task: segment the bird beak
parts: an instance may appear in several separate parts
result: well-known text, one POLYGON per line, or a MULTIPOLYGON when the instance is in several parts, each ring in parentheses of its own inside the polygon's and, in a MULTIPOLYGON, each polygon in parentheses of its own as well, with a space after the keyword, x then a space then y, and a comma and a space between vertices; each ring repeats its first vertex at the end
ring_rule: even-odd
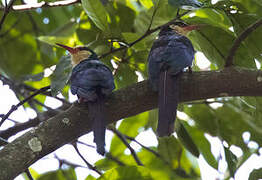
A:
POLYGON ((183 30, 187 32, 189 32, 193 30, 198 30, 204 25, 190 25, 183 27, 183 30))
POLYGON ((71 53, 69 54, 74 54, 78 52, 79 50, 79 49, 67 46, 57 43, 55 44, 69 51, 71 53))

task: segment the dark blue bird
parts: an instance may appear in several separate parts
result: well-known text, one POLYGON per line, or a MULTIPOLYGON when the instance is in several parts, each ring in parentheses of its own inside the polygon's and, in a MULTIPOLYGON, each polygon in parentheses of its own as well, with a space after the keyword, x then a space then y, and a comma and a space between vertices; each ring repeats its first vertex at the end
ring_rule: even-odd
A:
POLYGON ((106 124, 107 118, 105 104, 105 97, 111 93, 115 87, 114 82, 113 76, 111 70, 104 64, 99 60, 95 52, 85 46, 81 46, 73 48, 64 45, 58 44, 60 46, 66 49, 70 52, 72 61, 73 67, 72 73, 70 81, 71 85, 71 90, 72 94, 77 95, 80 103, 84 102, 88 104, 88 110, 89 116, 93 119, 93 123, 94 141, 97 146, 97 152, 102 155, 106 154, 105 153, 105 138, 106 124))
POLYGON ((176 117, 176 111, 178 103, 179 93, 179 88, 178 77, 185 67, 191 67, 195 52, 191 42, 185 35, 191 30, 199 28, 195 25, 188 26, 181 22, 177 22, 176 24, 168 26, 162 28, 157 39, 154 41, 153 45, 149 54, 148 61, 149 81, 152 86, 154 91, 158 91, 158 99, 159 115, 157 131, 158 136, 168 136, 172 134, 174 130, 174 124, 176 117))

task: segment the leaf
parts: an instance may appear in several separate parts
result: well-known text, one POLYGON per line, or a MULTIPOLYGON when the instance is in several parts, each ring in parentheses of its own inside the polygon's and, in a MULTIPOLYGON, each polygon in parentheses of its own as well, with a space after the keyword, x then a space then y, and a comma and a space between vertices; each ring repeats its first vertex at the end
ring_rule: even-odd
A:
POLYGON ((91 20, 95 23, 98 28, 107 33, 111 32, 110 31, 108 26, 108 22, 107 19, 109 16, 106 10, 101 2, 97 0, 81 0, 82 4, 83 7, 86 13, 91 20))
MULTIPOLYGON (((145 112, 138 115, 132 117, 126 118, 122 121, 118 129, 120 132, 124 134, 132 137, 136 137, 137 136, 139 132, 139 128, 143 127, 147 122, 148 121, 149 113, 147 112, 145 112)), ((112 139, 110 149, 111 154, 117 156, 118 156, 123 153, 126 148, 126 147, 122 142, 117 136, 114 136, 112 139)))
POLYGON ((256 169, 251 172, 249 176, 249 179, 247 180, 256 180, 261 179, 262 175, 262 168, 258 169, 256 169))
POLYGON ((174 136, 169 136, 171 137, 163 137, 159 138, 158 152, 160 153, 160 154, 172 167, 177 168, 178 166, 179 160, 182 154, 182 147, 178 141, 179 140, 176 140, 174 136))
MULTIPOLYGON (((140 35, 136 34, 137 33, 126 32, 121 34, 123 35, 123 36, 125 40, 129 43, 131 43, 140 38, 140 35)), ((144 50, 148 48, 145 43, 145 40, 143 40, 135 44, 132 48, 133 48, 140 51, 144 50)))
POLYGON ((70 56, 62 56, 58 64, 57 65, 55 70, 51 77, 51 92, 53 96, 57 95, 59 91, 61 91, 67 83, 69 80, 71 75, 72 69, 71 59, 70 56))
POLYGON ((41 72, 41 73, 30 75, 26 75, 21 78, 22 81, 38 81, 42 80, 44 76, 44 72, 41 72))
POLYGON ((168 0, 168 3, 173 6, 178 7, 179 7, 186 9, 190 9, 191 10, 195 8, 200 8, 203 4, 200 2, 196 0, 168 0))
POLYGON ((120 67, 118 67, 117 73, 115 77, 114 76, 117 89, 125 87, 130 84, 137 82, 137 78, 138 78, 135 72, 135 69, 130 66, 130 65, 126 63, 122 63, 121 62, 120 67))
POLYGON ((176 126, 176 132, 179 139, 188 151, 194 155, 194 156, 199 157, 199 153, 200 155, 198 148, 189 134, 182 123, 178 120, 176 122, 175 128, 176 126))
MULTIPOLYGON (((262 50, 262 28, 257 28, 256 30, 249 34, 247 38, 241 43, 245 45, 249 51, 249 53, 251 53, 253 58, 255 58, 261 62, 262 62, 262 58, 261 54, 262 50)), ((230 14, 229 16, 231 20, 235 31, 238 37, 249 25, 251 25, 252 24, 260 18, 259 16, 256 16, 248 14, 241 14, 238 13, 234 14, 230 14)))
POLYGON ((236 166, 237 168, 237 158, 228 148, 224 147, 225 152, 225 156, 228 166, 229 171, 230 173, 230 177, 234 177, 235 173, 237 169, 236 166))
POLYGON ((91 175, 88 175, 85 180, 96 180, 96 178, 91 175))
POLYGON ((50 36, 39 36, 38 39, 39 40, 46 43, 52 45, 53 47, 56 43, 67 44, 67 43, 70 38, 71 37, 66 37, 50 36))
POLYGON ((215 114, 211 109, 209 106, 202 104, 196 104, 198 105, 189 106, 185 106, 184 108, 184 112, 193 119, 196 123, 198 127, 214 136, 216 136, 218 133, 218 128, 215 114))
MULTIPOLYGON (((30 173, 34 179, 36 179, 41 176, 41 175, 36 172, 33 168, 29 168, 30 173)), ((30 180, 26 174, 27 173, 24 173, 22 174, 24 179, 26 180, 30 180)))
POLYGON ((150 170, 144 167, 140 166, 124 166, 126 167, 121 167, 115 168, 106 172, 104 175, 97 179, 100 180, 153 180, 153 179, 150 173, 150 170))
POLYGON ((154 4, 153 5, 154 0, 153 1, 153 2, 150 0, 139 0, 140 2, 145 8, 150 9, 154 4))
MULTIPOLYGON (((197 31, 193 31, 188 35, 193 44, 195 49, 204 53, 208 60, 215 64, 219 68, 223 67, 226 59, 233 44, 236 38, 235 34, 227 29, 225 28, 229 25, 228 20, 228 16, 227 18, 223 12, 220 17, 225 16, 227 20, 223 21, 224 20, 219 20, 216 26, 214 26, 214 20, 208 21, 202 18, 196 16, 187 19, 187 22, 198 24, 204 24, 207 22, 211 24, 206 26, 197 31)), ((245 44, 241 44, 237 51, 237 52, 234 58, 234 65, 251 68, 256 68, 254 58, 245 44)), ((207 11, 200 11, 208 17, 207 11)), ((216 12, 220 14, 220 10, 216 12)), ((217 16, 216 19, 220 19, 217 16)))
POLYGON ((197 146, 200 152, 203 156, 207 163, 215 169, 219 168, 218 167, 218 163, 211 151, 211 146, 209 142, 204 135, 204 132, 197 128, 193 126, 189 126, 187 122, 181 121, 186 129, 187 131, 190 135, 194 142, 197 146))
POLYGON ((63 170, 59 169, 59 170, 48 172, 44 174, 43 174, 36 180, 60 180, 77 179, 76 174, 73 168, 69 168, 71 169, 63 170))

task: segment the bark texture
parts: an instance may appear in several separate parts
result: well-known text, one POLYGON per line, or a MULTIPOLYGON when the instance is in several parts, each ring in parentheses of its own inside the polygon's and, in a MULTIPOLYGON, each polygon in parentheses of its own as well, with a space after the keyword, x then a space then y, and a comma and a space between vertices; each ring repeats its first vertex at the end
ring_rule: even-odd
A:
MULTIPOLYGON (((92 120, 88 118, 88 110, 86 106, 75 104, 73 104, 69 109, 45 121, 35 128, 15 140, 0 150, 0 180, 5 180, 12 179, 24 171, 33 163, 67 143, 68 143, 74 140, 78 137, 89 132, 92 126, 92 120)), ((262 71, 227 68, 222 71, 215 71, 195 72, 192 74, 184 73, 179 80, 180 85, 179 88, 180 94, 179 101, 182 102, 225 96, 262 96, 262 71)), ((107 124, 109 124, 123 118, 135 115, 142 112, 157 108, 157 93, 152 91, 147 81, 143 81, 129 86, 114 92, 106 101, 106 105, 108 112, 108 120, 107 124)))

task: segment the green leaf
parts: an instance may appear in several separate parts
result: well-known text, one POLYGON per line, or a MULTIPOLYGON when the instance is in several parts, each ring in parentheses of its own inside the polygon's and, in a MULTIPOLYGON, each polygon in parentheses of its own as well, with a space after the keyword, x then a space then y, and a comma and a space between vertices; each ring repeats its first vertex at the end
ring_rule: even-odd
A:
POLYGON ((199 153, 200 155, 198 148, 191 137, 182 123, 178 120, 176 122, 175 128, 176 126, 176 132, 179 139, 188 151, 194 155, 194 156, 199 157, 199 153))
MULTIPOLYGON (((230 31, 227 27, 230 23, 228 17, 226 17, 224 13, 220 13, 220 11, 216 11, 227 19, 224 21, 220 19, 215 27, 213 24, 215 20, 220 18, 216 18, 208 21, 202 18, 195 16, 191 18, 186 19, 188 22, 198 24, 204 24, 207 22, 211 24, 204 27, 197 31, 194 31, 189 34, 189 38, 190 38, 193 44, 195 49, 204 53, 208 60, 215 64, 218 68, 222 68, 228 55, 234 41, 235 41, 236 37, 234 33, 230 31)), ((249 50, 243 42, 238 49, 236 54, 234 58, 234 64, 238 66, 252 68, 256 68, 254 58, 249 50)), ((207 16, 206 11, 199 11, 207 16)))
MULTIPOLYGON (((30 173, 34 179, 38 179, 36 178, 40 177, 40 173, 39 175, 34 169, 30 168, 29 169, 30 173)), ((22 175, 25 180, 30 180, 27 175, 28 174, 24 173, 22 175)))
POLYGON ((96 180, 96 178, 91 175, 88 175, 85 180, 96 180))
POLYGON ((256 169, 251 172, 249 176, 249 179, 247 180, 257 180, 261 178, 262 176, 262 168, 258 169, 256 169))
POLYGON ((208 105, 202 104, 196 104, 198 105, 189 106, 185 106, 184 108, 184 112, 188 115, 195 121, 198 126, 198 127, 214 136, 218 134, 217 117, 216 117, 214 112, 208 105))
POLYGON ((200 152, 203 156, 207 163, 215 169, 219 168, 218 167, 218 163, 211 151, 211 146, 209 142, 204 135, 204 132, 197 128, 193 126, 189 126, 187 122, 181 121, 189 133, 194 142, 197 146, 200 152))
POLYGON ((144 167, 138 166, 124 166, 126 167, 121 167, 115 168, 106 172, 103 176, 102 176, 97 180, 153 180, 153 179, 150 173, 150 170, 144 167))
POLYGON ((55 70, 51 77, 51 92, 53 96, 57 95, 59 91, 61 91, 67 83, 69 81, 71 74, 72 70, 71 57, 69 56, 62 56, 58 64, 57 65, 55 70))
MULTIPOLYGON (((261 54, 262 50, 262 28, 257 28, 256 30, 249 34, 247 38, 241 43, 244 44, 252 55, 253 58, 255 58, 261 62, 262 62, 262 58, 261 54)), ((235 14, 230 14, 229 16, 232 22, 234 29, 234 30, 238 37, 247 27, 255 22, 260 18, 262 18, 260 16, 256 16, 248 14, 241 14, 237 13, 235 14)))
POLYGON ((185 8, 183 9, 192 9, 192 7, 196 8, 200 8, 202 5, 203 4, 196 0, 168 0, 168 3, 173 6, 185 8))
MULTIPOLYGON (((148 121, 149 113, 147 112, 145 112, 138 115, 132 117, 126 118, 122 121, 118 129, 120 132, 124 134, 132 137, 136 137, 138 135, 140 128, 144 126, 147 122, 148 121)), ((117 136, 114 136, 112 139, 110 149, 111 154, 115 156, 118 156, 123 153, 126 148, 126 147, 122 142, 117 136)))
POLYGON ((237 169, 236 166, 237 168, 237 158, 228 148, 224 147, 225 152, 225 156, 228 166, 229 171, 230 173, 230 177, 234 177, 235 173, 237 169))
POLYGON ((97 0, 82 0, 82 5, 89 18, 95 23, 98 28, 107 33, 110 32, 108 24, 109 23, 107 19, 109 18, 109 16, 106 10, 101 2, 97 0))
MULTIPOLYGON (((127 33, 122 33, 123 36, 125 40, 129 43, 133 42, 141 37, 139 36, 141 35, 135 34, 137 33, 125 32, 127 33)), ((145 43, 146 42, 142 40, 142 41, 139 42, 135 44, 132 48, 133 48, 140 51, 144 50, 148 48, 145 43)))
POLYGON ((44 72, 41 72, 41 73, 30 75, 26 75, 21 78, 22 81, 41 81, 44 77, 44 72))
POLYGON ((160 153, 160 154, 172 167, 177 168, 178 166, 179 160, 182 154, 182 147, 180 143, 178 141, 174 136, 169 136, 171 137, 163 137, 159 138, 158 152, 160 153))
POLYGON ((67 170, 61 170, 61 169, 54 171, 48 172, 46 173, 41 175, 37 180, 64 180, 73 179, 71 180, 77 179, 76 174, 73 168, 71 168, 67 170))
POLYGON ((54 46, 56 43, 67 44, 67 43, 71 37, 67 37, 51 36, 39 36, 38 39, 39 40, 50 45, 54 46))
MULTIPOLYGON (((250 140, 251 139, 255 141, 260 145, 262 144, 262 139, 261 137, 262 133, 261 129, 262 125, 261 120, 256 120, 256 118, 255 114, 243 111, 243 102, 241 106, 237 105, 239 103, 237 98, 233 98, 229 100, 228 101, 228 102, 221 107, 215 110, 215 112, 217 119, 219 130, 220 137, 222 137, 229 145, 233 144, 242 148, 246 148, 246 145, 242 138, 240 138, 244 132, 250 132, 251 136, 250 140)), ((261 103, 261 101, 257 101, 257 103, 261 103)))
POLYGON ((135 69, 130 66, 129 64, 125 63, 121 63, 120 67, 118 68, 116 76, 114 77, 115 79, 117 89, 119 89, 131 84, 137 82, 137 78, 138 78, 135 72, 135 69))
MULTIPOLYGON (((149 9, 154 5, 152 1, 150 0, 139 0, 142 5, 146 8, 149 9)), ((153 0, 153 1, 154 1, 155 0, 153 0)))

